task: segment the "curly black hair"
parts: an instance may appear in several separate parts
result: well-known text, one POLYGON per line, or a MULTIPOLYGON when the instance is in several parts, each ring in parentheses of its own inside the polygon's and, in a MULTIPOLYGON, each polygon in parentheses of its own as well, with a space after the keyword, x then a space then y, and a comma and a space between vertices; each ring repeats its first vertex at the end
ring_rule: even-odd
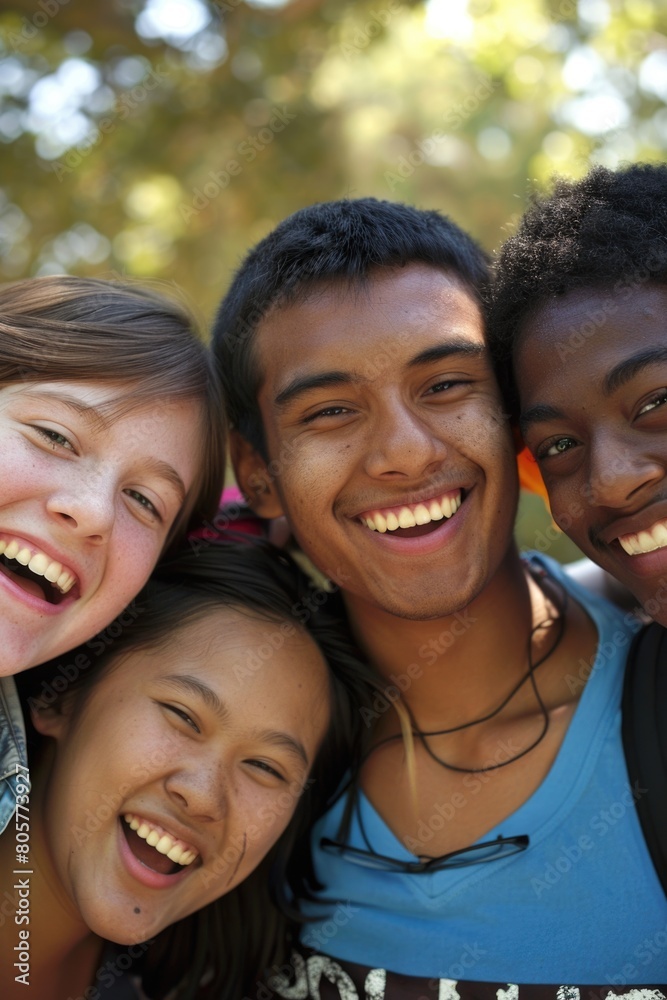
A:
POLYGON ((589 289, 619 290, 644 283, 667 284, 667 164, 633 164, 617 171, 598 166, 579 182, 557 179, 550 194, 534 198, 514 235, 507 240, 498 253, 495 285, 489 320, 489 341, 506 401, 512 416, 517 414, 517 398, 512 369, 512 359, 517 341, 529 319, 548 303, 573 292, 589 289))

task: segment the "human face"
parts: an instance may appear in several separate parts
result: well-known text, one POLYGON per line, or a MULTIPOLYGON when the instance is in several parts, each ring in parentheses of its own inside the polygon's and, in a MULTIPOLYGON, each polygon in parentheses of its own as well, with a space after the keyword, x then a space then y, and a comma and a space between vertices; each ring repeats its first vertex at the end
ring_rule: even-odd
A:
POLYGON ((515 364, 522 409, 522 424, 527 445, 537 459, 548 490, 554 519, 585 553, 632 591, 651 615, 667 626, 667 352, 664 317, 667 313, 667 288, 647 286, 637 289, 613 292, 604 290, 572 294, 542 309, 521 333, 515 364))
POLYGON ((137 593, 155 565, 170 528, 193 481, 199 454, 200 421, 198 405, 189 401, 140 404, 127 411, 113 410, 124 387, 103 382, 13 384, 0 389, 0 440, 4 469, 0 490, 0 674, 12 674, 57 655, 86 640, 109 623, 137 593))
POLYGON ((258 327, 255 346, 257 364, 262 377, 259 399, 270 461, 263 473, 252 465, 257 456, 237 465, 241 484, 251 496, 263 474, 278 499, 273 515, 285 513, 302 548, 319 568, 343 587, 349 605, 372 606, 399 617, 422 619, 440 618, 468 605, 495 573, 510 545, 517 493, 513 446, 485 345, 482 317, 475 300, 456 277, 425 265, 379 272, 363 287, 324 287, 302 302, 272 311, 258 327))
POLYGON ((107 670, 82 702, 60 716, 52 709, 34 716, 41 731, 56 738, 55 758, 47 779, 43 810, 43 827, 58 882, 89 928, 105 939, 124 944, 143 941, 234 888, 254 869, 288 824, 329 721, 329 682, 325 665, 313 640, 290 625, 265 622, 222 607, 183 627, 159 649, 134 652, 107 670), (256 669, 248 665, 249 653, 266 645, 274 652, 256 669), (158 838, 167 837, 161 846, 183 862, 180 866, 149 844, 158 838))

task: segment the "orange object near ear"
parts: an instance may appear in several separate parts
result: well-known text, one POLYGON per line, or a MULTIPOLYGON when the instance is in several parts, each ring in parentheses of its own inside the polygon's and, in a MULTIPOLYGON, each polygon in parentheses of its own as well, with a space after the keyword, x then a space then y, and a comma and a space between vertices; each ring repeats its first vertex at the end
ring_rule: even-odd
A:
POLYGON ((537 463, 526 447, 517 456, 517 463, 521 488, 538 495, 542 497, 547 505, 549 504, 547 492, 537 463))

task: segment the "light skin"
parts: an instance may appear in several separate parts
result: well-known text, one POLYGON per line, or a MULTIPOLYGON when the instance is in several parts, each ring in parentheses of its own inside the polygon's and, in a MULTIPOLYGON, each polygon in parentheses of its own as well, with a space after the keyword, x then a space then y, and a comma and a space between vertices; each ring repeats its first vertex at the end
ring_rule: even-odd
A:
MULTIPOLYGON (((182 627, 159 649, 137 650, 109 667, 82 701, 66 698, 61 711, 48 707, 34 713, 35 726, 53 739, 52 752, 33 773, 34 789, 31 798, 31 901, 33 950, 30 993, 18 986, 16 996, 32 995, 43 1000, 59 1000, 76 989, 81 993, 93 980, 103 938, 128 946, 151 939, 161 930, 230 891, 253 870, 288 825, 329 722, 330 699, 327 669, 313 640, 289 623, 267 622, 233 608, 219 608, 182 627), (128 813, 158 827, 196 852, 195 859, 171 875, 160 866, 165 860, 126 827, 128 813), (244 668, 248 653, 278 636, 283 642, 256 672, 244 668)), ((0 838, 0 864, 6 873, 14 868, 12 837, 0 838)), ((13 932, 0 937, 4 964, 15 941, 13 932)))
MULTIPOLYGON (((549 598, 526 577, 511 538, 517 495, 514 447, 487 352, 480 309, 458 277, 418 264, 401 269, 378 272, 362 288, 323 287, 305 300, 270 312, 258 326, 254 348, 261 379, 259 398, 268 452, 264 458, 236 434, 232 446, 238 479, 259 514, 266 517, 286 515, 297 540, 315 564, 341 586, 350 620, 369 659, 390 684, 398 674, 409 685, 404 697, 421 729, 442 729, 490 712, 525 673, 528 630, 554 611, 549 598), (462 502, 453 515, 404 534, 369 530, 367 519, 444 496, 457 496, 462 502)), ((511 812, 540 784, 554 757, 576 702, 563 677, 594 640, 592 626, 577 609, 558 653, 540 668, 540 691, 552 716, 548 737, 531 754, 495 775, 430 842, 428 854, 464 848, 511 812)), ((417 746, 417 805, 415 813, 400 740, 370 757, 361 784, 397 836, 407 842, 421 818, 431 817, 435 803, 461 790, 462 776, 442 769, 417 746)), ((477 768, 493 758, 502 739, 527 747, 539 734, 542 722, 533 693, 526 685, 494 723, 435 739, 434 750, 454 763, 477 768)), ((394 711, 388 710, 375 721, 377 739, 400 731, 394 711)), ((553 629, 546 628, 533 641, 535 660, 553 645, 553 629)))
POLYGON ((573 293, 539 310, 524 326, 517 345, 515 367, 522 408, 522 429, 528 446, 538 461, 549 495, 553 518, 587 555, 624 584, 637 597, 651 616, 667 626, 667 387, 667 355, 664 332, 667 290, 657 285, 613 292, 605 289, 573 293), (573 339, 573 331, 588 330, 589 334, 573 339))
POLYGON ((0 389, 0 434, 5 472, 0 485, 0 547, 9 554, 18 549, 58 572, 58 566, 74 582, 64 594, 44 576, 30 573, 26 581, 17 562, 0 556, 0 675, 14 674, 76 646, 104 627, 126 606, 150 575, 197 471, 201 437, 199 404, 191 401, 155 401, 119 410, 114 404, 123 399, 124 386, 100 382, 15 384, 0 389))

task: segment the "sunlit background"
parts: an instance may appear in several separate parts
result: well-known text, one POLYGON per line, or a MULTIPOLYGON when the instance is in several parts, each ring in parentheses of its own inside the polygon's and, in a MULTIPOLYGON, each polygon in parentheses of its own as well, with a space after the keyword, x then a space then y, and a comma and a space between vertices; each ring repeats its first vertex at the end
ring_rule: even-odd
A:
MULTIPOLYGON (((205 325, 244 252, 287 214, 308 203, 345 196, 373 195, 444 210, 492 250, 511 229, 531 192, 557 173, 580 177, 595 162, 614 167, 628 160, 664 160, 667 149, 667 5, 658 0, 381 0, 349 4, 309 0, 122 0, 20 0, 0 10, 0 276, 3 280, 61 272, 160 278, 182 287, 205 325)), ((526 541, 533 544, 538 530, 528 506, 522 513, 526 541)), ((569 554, 560 542, 549 550, 569 554)))

